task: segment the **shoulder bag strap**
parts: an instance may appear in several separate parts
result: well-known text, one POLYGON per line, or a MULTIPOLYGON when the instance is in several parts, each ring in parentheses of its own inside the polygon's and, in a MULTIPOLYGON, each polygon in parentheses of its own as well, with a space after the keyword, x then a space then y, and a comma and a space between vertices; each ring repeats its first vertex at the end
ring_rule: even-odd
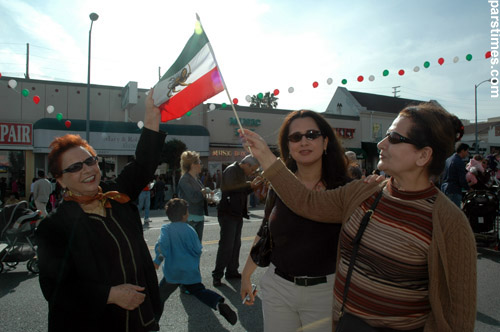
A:
POLYGON ((342 306, 340 310, 340 318, 343 315, 348 293, 350 282, 355 261, 359 248, 360 241, 365 229, 366 229, 367 225, 373 214, 378 203, 382 196, 383 192, 383 188, 377 196, 370 209, 366 213, 363 218, 358 229, 357 233, 352 242, 353 246, 351 257, 344 287, 343 299, 342 306))

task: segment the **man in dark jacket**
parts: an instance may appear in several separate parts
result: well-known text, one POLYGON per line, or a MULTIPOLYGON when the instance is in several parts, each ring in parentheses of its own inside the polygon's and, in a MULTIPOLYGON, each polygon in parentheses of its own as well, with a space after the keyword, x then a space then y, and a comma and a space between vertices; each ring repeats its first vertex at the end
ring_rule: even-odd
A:
POLYGON ((462 188, 469 191, 469 187, 466 180, 466 168, 463 159, 468 156, 469 144, 461 143, 456 147, 456 152, 446 160, 444 173, 442 178, 441 191, 460 208, 462 200, 462 188))
POLYGON ((238 272, 239 262, 239 256, 241 244, 241 233, 243 222, 243 217, 248 218, 247 203, 247 197, 253 190, 261 179, 260 177, 256 177, 251 183, 246 178, 256 171, 259 166, 258 161, 250 155, 243 158, 241 162, 236 162, 227 167, 223 172, 221 185, 222 197, 218 207, 218 220, 220 227, 220 237, 215 269, 212 273, 213 279, 213 285, 217 287, 222 285, 221 279, 224 275, 224 269, 226 279, 234 278, 240 279, 242 275, 238 272))

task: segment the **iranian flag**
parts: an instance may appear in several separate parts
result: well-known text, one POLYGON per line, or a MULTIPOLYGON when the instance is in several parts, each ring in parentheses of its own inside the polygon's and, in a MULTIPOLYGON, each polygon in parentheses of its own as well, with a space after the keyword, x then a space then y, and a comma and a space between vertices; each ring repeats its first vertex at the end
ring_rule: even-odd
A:
POLYGON ((161 111, 161 121, 164 122, 181 117, 186 113, 207 99, 224 90, 220 73, 208 39, 198 19, 197 21, 195 31, 188 41, 180 55, 175 62, 161 78, 159 82, 155 85, 153 97, 155 105, 159 107, 161 111))

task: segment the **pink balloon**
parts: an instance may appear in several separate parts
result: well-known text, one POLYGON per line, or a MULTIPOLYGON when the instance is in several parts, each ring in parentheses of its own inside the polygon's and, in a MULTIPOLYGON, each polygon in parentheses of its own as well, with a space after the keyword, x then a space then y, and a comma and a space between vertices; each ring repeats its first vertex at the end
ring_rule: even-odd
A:
POLYGON ((40 102, 40 97, 37 95, 36 94, 33 98, 34 103, 37 104, 40 102))
POLYGON ((65 126, 69 129, 71 125, 71 121, 70 120, 66 120, 65 122, 65 126))

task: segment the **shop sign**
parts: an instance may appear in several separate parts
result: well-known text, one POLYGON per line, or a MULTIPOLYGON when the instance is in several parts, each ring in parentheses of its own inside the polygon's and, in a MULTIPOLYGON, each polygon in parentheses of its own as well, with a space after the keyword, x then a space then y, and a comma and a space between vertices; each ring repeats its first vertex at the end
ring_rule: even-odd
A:
POLYGON ((214 157, 242 157, 246 156, 247 152, 246 151, 236 150, 218 149, 215 149, 211 150, 211 156, 214 157))
POLYGON ((8 123, 0 122, 0 145, 32 145, 32 134, 33 132, 32 128, 32 124, 20 123, 8 123))

